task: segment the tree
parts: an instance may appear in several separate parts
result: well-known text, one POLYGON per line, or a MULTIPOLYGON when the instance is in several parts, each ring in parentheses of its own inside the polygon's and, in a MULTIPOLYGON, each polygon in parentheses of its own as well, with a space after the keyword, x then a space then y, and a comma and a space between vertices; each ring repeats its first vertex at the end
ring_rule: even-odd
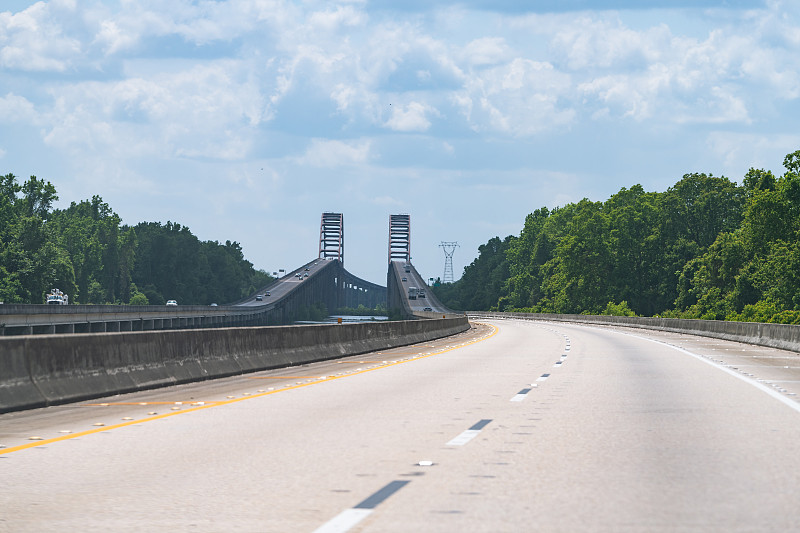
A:
POLYGON ((29 180, 24 183, 21 188, 23 195, 22 205, 24 210, 23 215, 30 217, 37 217, 43 220, 47 219, 54 201, 58 199, 55 187, 50 182, 46 182, 38 179, 34 176, 30 176, 29 180))

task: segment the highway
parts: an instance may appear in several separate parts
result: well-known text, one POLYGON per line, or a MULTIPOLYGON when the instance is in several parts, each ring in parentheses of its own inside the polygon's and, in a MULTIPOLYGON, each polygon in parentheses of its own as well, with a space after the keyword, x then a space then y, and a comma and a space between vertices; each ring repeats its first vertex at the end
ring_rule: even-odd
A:
POLYGON ((481 320, 468 332, 439 341, 339 360, 0 416, 0 532, 84 531, 435 532, 551 532, 794 531, 800 523, 800 402, 800 354, 687 335, 517 320, 481 320))
POLYGON ((285 275, 277 279, 267 287, 257 293, 263 297, 262 301, 256 300, 256 293, 245 300, 237 303, 236 305, 253 306, 269 305, 285 295, 299 284, 305 281, 327 264, 325 259, 316 259, 285 275), (269 296, 266 296, 266 292, 269 292, 269 296))
POLYGON ((406 271, 402 262, 394 262, 393 264, 399 271, 401 278, 401 285, 404 296, 408 298, 409 293, 408 291, 409 287, 422 288, 425 294, 425 298, 407 299, 412 312, 420 312, 429 311, 437 313, 445 313, 449 311, 441 304, 427 285, 425 281, 417 272, 413 266, 406 271))

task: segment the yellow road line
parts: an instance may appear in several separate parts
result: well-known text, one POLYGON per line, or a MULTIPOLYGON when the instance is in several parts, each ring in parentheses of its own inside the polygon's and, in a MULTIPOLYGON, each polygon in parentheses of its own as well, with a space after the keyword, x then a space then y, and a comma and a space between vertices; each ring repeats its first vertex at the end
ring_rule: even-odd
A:
POLYGON ((121 406, 144 406, 167 405, 188 405, 200 403, 216 403, 217 401, 188 400, 181 401, 180 399, 175 401, 158 401, 136 402, 93 403, 89 404, 82 404, 79 406, 92 407, 121 406))
POLYGON ((58 437, 36 441, 0 450, 0 455, 3 455, 36 447, 116 429, 197 411, 231 404, 291 390, 327 382, 410 362, 445 353, 492 338, 498 331, 498 327, 488 324, 494 330, 490 335, 478 338, 468 342, 438 351, 405 360, 388 363, 380 366, 362 370, 338 376, 330 376, 310 382, 288 386, 272 391, 212 403, 199 406, 194 406, 164 414, 102 427, 76 433, 69 434, 58 437))
MULTIPOLYGON (((336 364, 358 364, 383 363, 387 360, 366 361, 336 361, 336 364)), ((422 352, 412 352, 414 353, 402 354, 391 354, 392 356, 397 355, 418 355, 422 352)))
POLYGON ((243 376, 247 379, 321 379, 321 376, 317 375, 315 376, 243 376))

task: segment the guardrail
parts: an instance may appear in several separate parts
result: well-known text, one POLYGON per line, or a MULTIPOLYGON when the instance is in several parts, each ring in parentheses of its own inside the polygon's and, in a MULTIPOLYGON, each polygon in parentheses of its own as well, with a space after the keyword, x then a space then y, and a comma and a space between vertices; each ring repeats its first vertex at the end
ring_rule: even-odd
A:
POLYGON ((531 313, 476 312, 467 312, 469 318, 514 318, 532 320, 570 322, 577 323, 620 326, 674 332, 722 339, 782 349, 800 353, 800 326, 794 325, 763 323, 645 317, 630 317, 587 315, 539 314, 531 313))
POLYGON ((329 325, 287 326, 182 330, 178 331, 99 333, 80 335, 51 335, 0 337, 0 413, 33 408, 269 369, 297 365, 427 341, 466 331, 471 327, 465 315, 457 318, 329 325))
POLYGON ((260 307, 248 308, 229 306, 180 306, 175 308, 154 306, 100 305, 79 305, 55 306, 20 304, 5 304, 0 307, 0 335, 20 335, 66 333, 86 333, 136 331, 206 327, 225 327, 249 325, 254 319, 259 319, 269 309, 260 307))

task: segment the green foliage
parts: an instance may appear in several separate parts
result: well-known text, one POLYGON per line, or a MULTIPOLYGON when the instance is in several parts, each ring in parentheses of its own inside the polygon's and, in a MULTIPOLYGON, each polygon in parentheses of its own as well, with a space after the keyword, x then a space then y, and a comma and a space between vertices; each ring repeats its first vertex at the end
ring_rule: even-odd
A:
POLYGON ((291 322, 307 321, 314 322, 322 322, 329 316, 327 308, 324 303, 318 303, 305 307, 301 308, 290 317, 291 322))
POLYGON ((498 256, 498 237, 479 248, 479 254, 458 282, 434 288, 439 299, 451 308, 465 310, 520 310, 549 313, 605 313, 630 312, 638 315, 713 319, 779 321, 793 323, 800 312, 800 149, 784 158, 785 173, 777 179, 772 172, 750 168, 741 187, 727 178, 701 173, 686 174, 664 193, 647 192, 639 185, 623 189, 603 203, 584 200, 550 211, 543 207, 527 216, 519 237, 506 237, 505 263, 498 256), (624 310, 612 302, 627 302, 624 310))
POLYGON ((139 224, 132 229, 138 242, 135 261, 131 272, 132 282, 141 287, 151 303, 158 304, 173 298, 182 304, 209 304, 213 302, 228 302, 235 301, 269 283, 272 278, 262 271, 255 270, 252 264, 244 258, 241 247, 237 242, 226 241, 224 245, 216 241, 201 242, 187 227, 176 223, 168 222, 164 225, 154 222, 139 224))
POLYGON ((345 307, 341 307, 336 309, 334 314, 337 315, 362 316, 388 316, 388 311, 385 304, 381 303, 373 309, 360 304, 357 308, 345 307))
POLYGON ((604 310, 599 314, 610 316, 636 316, 636 313, 631 310, 628 305, 629 302, 623 301, 618 304, 610 301, 607 304, 604 310))
POLYGON ((21 185, 12 173, 0 177, 0 300, 9 303, 43 303, 46 292, 57 287, 70 296, 70 303, 126 303, 163 305, 168 298, 187 304, 203 304, 234 301, 272 280, 265 272, 255 270, 252 264, 244 259, 241 248, 237 242, 200 242, 187 228, 177 224, 142 223, 134 227, 122 226, 120 217, 98 196, 70 205, 66 210, 52 209, 53 202, 58 199, 55 186, 33 176, 21 185))
POLYGON ((149 300, 146 295, 139 291, 135 284, 132 284, 130 288, 131 297, 128 303, 130 305, 149 305, 149 300))

